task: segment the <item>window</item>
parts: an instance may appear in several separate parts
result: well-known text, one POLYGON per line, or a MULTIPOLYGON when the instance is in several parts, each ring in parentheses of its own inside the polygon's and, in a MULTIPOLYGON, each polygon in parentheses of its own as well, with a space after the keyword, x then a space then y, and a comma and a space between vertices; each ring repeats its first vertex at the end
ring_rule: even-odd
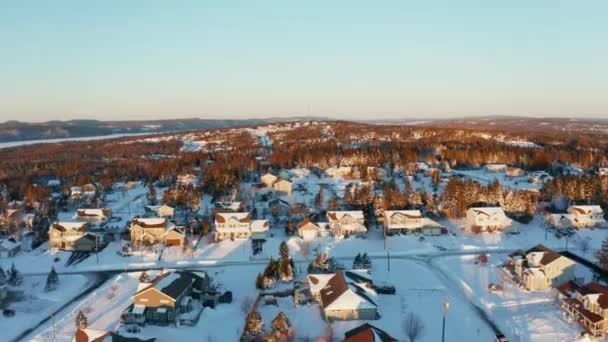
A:
POLYGON ((170 310, 167 315, 168 319, 169 320, 173 320, 173 314, 170 310))

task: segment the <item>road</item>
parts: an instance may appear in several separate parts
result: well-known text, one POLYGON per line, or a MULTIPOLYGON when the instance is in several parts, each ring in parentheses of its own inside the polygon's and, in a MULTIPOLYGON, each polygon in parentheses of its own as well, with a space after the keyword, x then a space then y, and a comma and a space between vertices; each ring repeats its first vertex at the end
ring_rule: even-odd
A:
MULTIPOLYGON (((409 260, 424 265, 449 289, 467 303, 475 314, 495 333, 501 332, 485 310, 478 305, 471 297, 440 268, 436 265, 436 261, 444 257, 475 255, 493 253, 509 253, 513 250, 501 249, 474 250, 473 251, 451 250, 412 254, 390 254, 390 260, 409 260)), ((57 272, 61 274, 82 274, 90 276, 95 275, 97 279, 104 279, 97 282, 75 297, 61 308, 57 312, 77 301, 98 288, 108 279, 110 275, 122 272, 131 272, 157 269, 205 269, 225 267, 248 267, 254 265, 266 265, 269 259, 265 259, 231 261, 211 260, 186 260, 179 263, 171 263, 161 262, 153 266, 130 266, 94 268, 87 270, 57 272)), ((50 315, 45 319, 23 333, 17 340, 29 334, 51 319, 50 315)), ((386 261, 389 255, 369 255, 374 261, 386 261)), ((351 262, 356 255, 336 257, 338 261, 351 262)), ((298 262, 310 263, 314 258, 309 258, 298 262)))

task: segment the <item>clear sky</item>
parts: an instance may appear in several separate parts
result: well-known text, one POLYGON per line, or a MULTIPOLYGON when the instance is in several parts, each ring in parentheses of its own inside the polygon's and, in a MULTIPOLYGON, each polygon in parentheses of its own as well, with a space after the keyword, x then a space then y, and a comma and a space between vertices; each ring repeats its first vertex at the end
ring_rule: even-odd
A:
POLYGON ((608 116, 608 1, 516 0, 333 1, 327 0, 287 1, 227 0, 205 1, 60 1, 0 0, 0 120, 38 121, 75 118, 124 119, 169 118, 175 117, 236 118, 313 114, 342 118, 420 118, 494 114, 548 116, 608 116))

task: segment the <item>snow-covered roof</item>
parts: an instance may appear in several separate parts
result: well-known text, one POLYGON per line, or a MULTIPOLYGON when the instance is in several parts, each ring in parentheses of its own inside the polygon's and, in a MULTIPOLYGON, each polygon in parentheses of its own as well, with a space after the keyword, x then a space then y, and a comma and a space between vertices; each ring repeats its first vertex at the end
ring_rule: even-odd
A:
POLYGON ((468 211, 474 214, 475 223, 479 225, 483 225, 489 221, 487 220, 481 221, 481 218, 490 218, 491 220, 496 222, 501 221, 504 225, 510 224, 511 220, 505 214, 501 207, 478 207, 474 208, 469 208, 468 211))
POLYGON ((263 232, 268 230, 270 226, 270 224, 268 220, 252 220, 251 223, 250 228, 252 232, 263 232))
POLYGON ((328 211, 327 214, 328 219, 331 221, 339 220, 346 216, 349 216, 355 219, 364 219, 363 211, 328 211))
POLYGON ((598 205, 574 205, 576 206, 571 206, 567 211, 585 215, 590 214, 603 214, 603 212, 602 208, 598 205))
POLYGON ((52 223, 49 229, 50 230, 54 228, 69 230, 83 230, 87 223, 83 222, 75 222, 59 221, 61 222, 56 222, 52 223))
POLYGON ((137 218, 136 221, 145 225, 162 225, 166 223, 168 221, 164 218, 137 218))
POLYGON ((232 219, 236 220, 240 222, 249 222, 250 220, 250 214, 247 212, 231 212, 229 213, 215 213, 215 221, 221 223, 223 223, 227 221, 232 219))
POLYGON ((137 314, 143 314, 145 310, 146 307, 142 305, 138 304, 135 304, 132 310, 132 313, 137 314))
POLYGON ((0 249, 7 250, 12 250, 18 247, 19 247, 19 243, 9 240, 5 239, 5 240, 0 241, 0 249))
POLYGON ((73 218, 84 217, 82 216, 91 217, 99 217, 103 218, 109 215, 109 209, 93 208, 87 208, 85 209, 77 209, 76 213, 73 218))
POLYGON ((320 291, 320 290, 326 286, 330 279, 334 277, 334 274, 314 274, 310 275, 309 273, 308 277, 308 281, 311 292, 315 293, 320 291))
POLYGON ((417 218, 422 217, 420 210, 388 210, 386 211, 385 212, 385 217, 391 217, 396 214, 400 214, 408 217, 412 217, 417 218))

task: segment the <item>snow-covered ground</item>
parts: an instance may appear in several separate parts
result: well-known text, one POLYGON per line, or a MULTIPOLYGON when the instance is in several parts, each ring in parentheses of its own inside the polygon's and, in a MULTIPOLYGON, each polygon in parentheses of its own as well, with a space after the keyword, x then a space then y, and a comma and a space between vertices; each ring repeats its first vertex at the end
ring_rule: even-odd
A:
POLYGON ((10 288, 8 297, 6 307, 15 311, 15 316, 11 317, 1 317, 0 322, 1 340, 6 341, 12 340, 28 329, 34 328, 38 323, 47 318, 50 314, 64 306, 77 296, 89 286, 93 284, 93 280, 83 275, 59 275, 59 285, 55 291, 45 292, 46 276, 24 276, 23 283, 19 286, 10 288))
MULTIPOLYGON (((504 292, 490 293, 487 288, 490 283, 501 284, 500 278, 501 274, 499 266, 506 261, 506 253, 489 254, 489 263, 485 265, 476 265, 474 256, 456 256, 437 258, 433 261, 440 268, 461 288, 465 295, 486 311, 491 319, 495 322, 510 341, 576 341, 580 331, 579 326, 575 323, 570 323, 563 318, 560 309, 556 303, 556 294, 555 290, 538 291, 530 292, 506 282, 504 284, 504 292)), ((584 277, 589 282, 589 272, 581 265, 577 265, 577 277, 584 277)))

